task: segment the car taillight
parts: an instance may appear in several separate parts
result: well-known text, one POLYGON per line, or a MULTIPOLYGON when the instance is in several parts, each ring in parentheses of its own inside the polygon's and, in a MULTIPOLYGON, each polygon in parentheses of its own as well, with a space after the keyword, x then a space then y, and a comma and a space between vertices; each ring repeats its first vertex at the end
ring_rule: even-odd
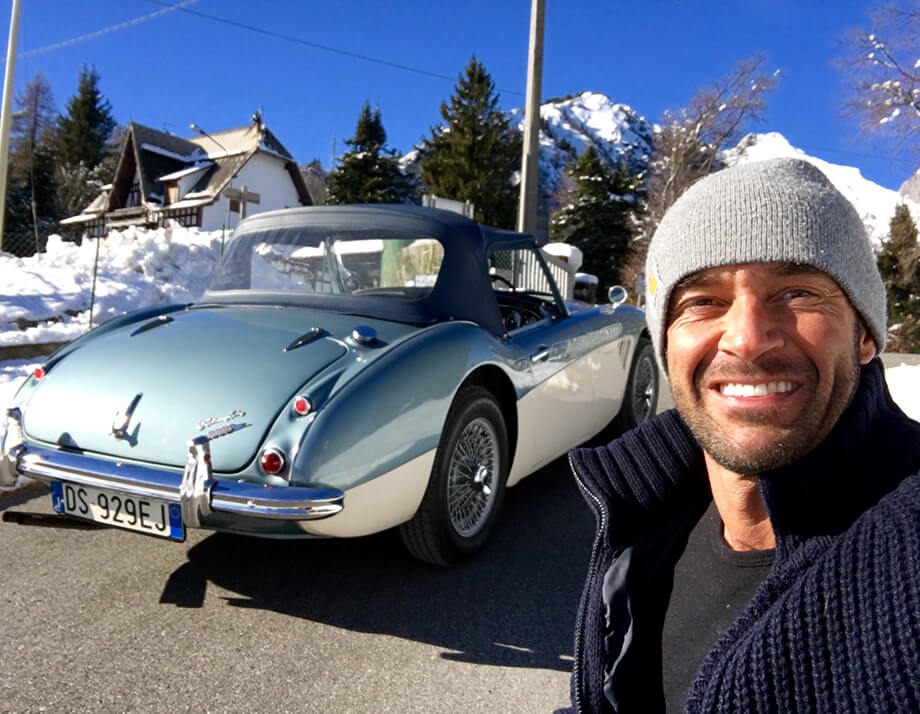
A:
POLYGON ((298 395, 295 399, 292 406, 294 413, 299 416, 305 416, 309 414, 313 411, 313 405, 312 401, 309 397, 302 395, 298 395))
POLYGON ((35 368, 33 375, 36 380, 41 380, 45 375, 45 370, 44 366, 40 366, 35 368))
POLYGON ((260 463, 262 468, 267 474, 274 475, 281 473, 285 465, 285 459, 283 454, 279 451, 273 448, 267 448, 262 453, 260 463))

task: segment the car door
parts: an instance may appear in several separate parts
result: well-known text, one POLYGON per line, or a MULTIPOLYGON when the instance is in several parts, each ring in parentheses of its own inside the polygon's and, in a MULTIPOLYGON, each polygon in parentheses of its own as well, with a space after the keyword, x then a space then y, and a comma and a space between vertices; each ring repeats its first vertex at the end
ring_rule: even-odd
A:
POLYGON ((547 267, 535 250, 497 250, 491 258, 495 286, 506 327, 505 344, 519 359, 527 362, 531 377, 531 387, 518 402, 518 443, 509 484, 562 454, 591 435, 594 376, 588 358, 589 344, 584 327, 568 313, 547 267))

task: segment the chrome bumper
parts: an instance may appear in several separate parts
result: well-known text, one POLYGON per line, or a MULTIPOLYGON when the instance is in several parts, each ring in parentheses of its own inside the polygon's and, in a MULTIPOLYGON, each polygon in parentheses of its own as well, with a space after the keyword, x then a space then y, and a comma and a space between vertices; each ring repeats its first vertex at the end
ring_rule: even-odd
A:
POLYGON ((235 481, 214 479, 212 475, 209 439, 203 435, 189 442, 188 459, 183 473, 136 465, 103 460, 76 453, 59 451, 24 444, 20 409, 8 409, 6 416, 6 434, 0 448, 0 485, 12 485, 20 474, 48 483, 57 480, 175 502, 181 504, 183 523, 189 527, 200 527, 202 519, 216 511, 251 517, 290 520, 313 520, 329 517, 343 510, 344 493, 334 489, 290 486, 279 487, 235 481))

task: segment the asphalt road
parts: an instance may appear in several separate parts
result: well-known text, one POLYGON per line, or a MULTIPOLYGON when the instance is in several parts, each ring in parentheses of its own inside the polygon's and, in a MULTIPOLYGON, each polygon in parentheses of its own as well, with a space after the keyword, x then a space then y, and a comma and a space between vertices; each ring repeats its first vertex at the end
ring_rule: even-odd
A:
MULTIPOLYGON (((546 712, 567 703, 575 615, 594 527, 564 460, 558 460, 508 491, 502 519, 487 550, 471 561, 448 570, 413 562, 393 532, 355 540, 267 541, 193 531, 185 545, 117 530, 65 530, 0 523, 0 712, 546 712)), ((43 489, 0 498, 0 509, 50 511, 50 494, 43 489)))

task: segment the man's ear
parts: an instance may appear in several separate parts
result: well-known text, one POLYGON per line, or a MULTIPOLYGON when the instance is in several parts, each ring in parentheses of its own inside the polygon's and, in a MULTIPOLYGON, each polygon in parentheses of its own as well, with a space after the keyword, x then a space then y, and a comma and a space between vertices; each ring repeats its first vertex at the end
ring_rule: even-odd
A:
POLYGON ((877 354, 876 346, 874 340, 862 321, 859 328, 859 353, 860 365, 868 364, 877 354))

